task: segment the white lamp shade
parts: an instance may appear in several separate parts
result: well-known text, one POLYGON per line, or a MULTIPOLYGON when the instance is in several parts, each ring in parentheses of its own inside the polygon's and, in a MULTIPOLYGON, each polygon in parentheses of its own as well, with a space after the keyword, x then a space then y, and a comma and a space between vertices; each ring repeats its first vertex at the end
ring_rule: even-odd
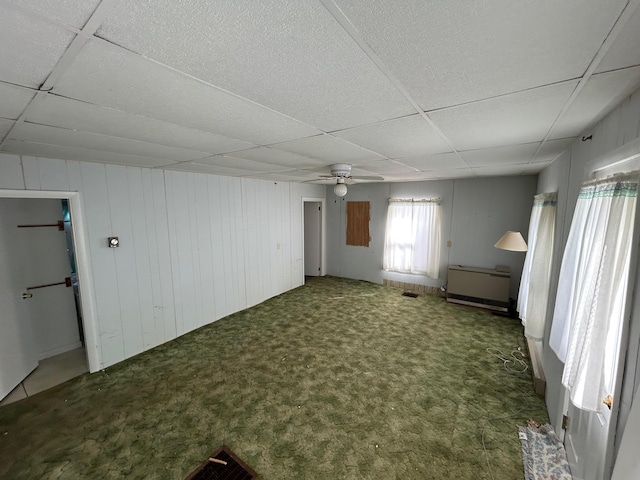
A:
POLYGON ((334 193, 336 196, 343 197, 347 194, 347 188, 346 184, 342 183, 339 183, 334 186, 334 193))
POLYGON ((520 232, 512 231, 507 231, 496 243, 494 246, 497 248, 510 251, 522 252, 526 252, 528 248, 526 243, 520 232))

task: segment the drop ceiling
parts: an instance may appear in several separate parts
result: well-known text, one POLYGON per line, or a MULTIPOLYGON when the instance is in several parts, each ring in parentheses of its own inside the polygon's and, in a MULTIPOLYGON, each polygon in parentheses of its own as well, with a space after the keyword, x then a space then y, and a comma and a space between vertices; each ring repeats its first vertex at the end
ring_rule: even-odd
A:
POLYGON ((334 163, 351 163, 356 174, 382 176, 387 182, 539 173, 616 105, 640 86, 640 0, 540 0, 533 2, 459 0, 455 2, 416 0, 211 0, 0 0, 0 152, 42 157, 297 182, 314 181, 334 163))

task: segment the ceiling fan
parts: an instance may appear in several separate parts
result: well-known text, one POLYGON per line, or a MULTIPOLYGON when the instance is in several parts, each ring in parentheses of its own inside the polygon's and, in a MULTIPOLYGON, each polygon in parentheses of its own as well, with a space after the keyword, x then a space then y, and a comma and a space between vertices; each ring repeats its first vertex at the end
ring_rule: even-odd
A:
POLYGON ((330 165, 330 169, 331 175, 320 175, 321 178, 336 179, 336 184, 334 187, 334 194, 340 197, 346 196, 347 191, 347 184, 351 184, 358 180, 379 181, 383 181, 385 178, 378 176, 351 176, 351 165, 343 163, 330 165))

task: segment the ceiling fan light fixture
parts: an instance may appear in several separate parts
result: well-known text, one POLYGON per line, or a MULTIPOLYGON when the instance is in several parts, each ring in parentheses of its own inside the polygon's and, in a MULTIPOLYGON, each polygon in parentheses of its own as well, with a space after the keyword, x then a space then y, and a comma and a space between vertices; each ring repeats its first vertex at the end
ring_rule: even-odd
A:
POLYGON ((334 194, 339 197, 344 197, 347 193, 347 186, 345 183, 344 178, 337 178, 337 183, 334 187, 334 194))

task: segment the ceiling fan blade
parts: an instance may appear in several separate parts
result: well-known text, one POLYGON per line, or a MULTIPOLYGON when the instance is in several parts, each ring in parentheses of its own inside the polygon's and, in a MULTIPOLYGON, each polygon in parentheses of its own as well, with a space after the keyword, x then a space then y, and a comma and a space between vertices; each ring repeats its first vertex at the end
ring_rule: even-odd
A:
POLYGON ((352 176, 349 178, 356 180, 362 180, 379 181, 383 181, 384 179, 383 177, 377 176, 352 176))

